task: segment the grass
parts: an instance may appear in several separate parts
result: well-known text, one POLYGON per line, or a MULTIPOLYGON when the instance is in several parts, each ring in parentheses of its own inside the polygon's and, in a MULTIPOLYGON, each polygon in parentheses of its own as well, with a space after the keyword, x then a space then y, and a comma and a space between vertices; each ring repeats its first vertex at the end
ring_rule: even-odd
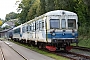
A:
POLYGON ((29 49, 37 52, 46 56, 48 56, 55 59, 56 60, 70 60, 70 59, 60 56, 56 55, 52 53, 46 52, 42 50, 39 50, 37 47, 29 46, 26 44, 21 44, 17 42, 11 41, 21 46, 25 47, 29 49))
MULTIPOLYGON (((90 48, 90 37, 85 37, 79 36, 78 41, 79 41, 78 46, 90 48)), ((76 46, 75 42, 74 44, 70 44, 76 46)))
POLYGON ((83 47, 87 47, 90 48, 90 38, 83 37, 85 38, 81 37, 79 39, 79 44, 78 45, 83 47))

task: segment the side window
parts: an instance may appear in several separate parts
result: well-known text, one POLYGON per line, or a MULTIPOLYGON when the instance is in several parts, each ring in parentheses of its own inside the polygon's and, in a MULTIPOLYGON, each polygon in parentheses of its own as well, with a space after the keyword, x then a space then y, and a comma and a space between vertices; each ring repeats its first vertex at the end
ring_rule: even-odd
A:
POLYGON ((35 22, 35 32, 37 28, 36 24, 36 20, 35 22))
POLYGON ((26 31, 28 31, 28 26, 26 26, 26 31))
POLYGON ((30 26, 30 32, 32 27, 30 24, 29 28, 30 26))
POLYGON ((33 23, 33 31, 35 31, 35 23, 33 23))
POLYGON ((66 20, 64 19, 61 20, 61 25, 62 29, 65 29, 66 27, 66 20))
POLYGON ((44 21, 42 21, 42 30, 44 27, 44 21))
POLYGON ((30 25, 28 25, 28 31, 30 31, 30 25))
POLYGON ((30 31, 30 25, 27 25, 26 30, 29 31, 30 31))
POLYGON ((32 30, 34 33, 35 29, 35 23, 32 23, 32 30))
POLYGON ((25 33, 25 27, 23 27, 22 30, 23 33, 25 33))
POLYGON ((39 21, 39 30, 41 30, 41 21, 39 21))
POLYGON ((36 31, 38 28, 38 20, 36 23, 36 31))
POLYGON ((32 22, 32 30, 32 32, 34 28, 33 27, 34 27, 32 22))

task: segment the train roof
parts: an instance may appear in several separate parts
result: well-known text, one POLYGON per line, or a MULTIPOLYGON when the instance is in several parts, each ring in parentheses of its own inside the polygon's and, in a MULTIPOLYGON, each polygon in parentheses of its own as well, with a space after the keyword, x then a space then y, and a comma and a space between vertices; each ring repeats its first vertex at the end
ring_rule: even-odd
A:
POLYGON ((23 24, 24 25, 28 23, 32 22, 38 19, 46 16, 55 15, 61 15, 59 16, 64 15, 73 15, 77 16, 77 14, 73 12, 64 10, 53 10, 55 11, 50 11, 40 16, 36 17, 33 19, 23 24))
POLYGON ((33 19, 27 22, 25 22, 25 23, 20 25, 20 26, 13 28, 15 29, 21 27, 21 26, 22 25, 22 26, 32 22, 38 19, 46 16, 55 15, 73 15, 77 16, 77 14, 73 12, 64 10, 53 10, 55 11, 50 11, 40 16, 36 17, 33 19))
POLYGON ((18 26, 13 28, 13 30, 21 27, 22 25, 22 24, 18 26))
POLYGON ((68 11, 62 10, 56 10, 48 12, 44 15, 48 16, 51 15, 64 15, 62 14, 69 15, 78 15, 76 13, 68 11))

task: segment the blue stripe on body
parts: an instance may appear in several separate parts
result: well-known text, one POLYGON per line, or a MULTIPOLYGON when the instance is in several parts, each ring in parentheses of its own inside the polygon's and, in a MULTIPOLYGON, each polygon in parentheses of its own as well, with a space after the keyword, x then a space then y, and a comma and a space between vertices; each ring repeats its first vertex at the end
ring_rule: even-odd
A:
POLYGON ((64 34, 63 36, 63 32, 60 32, 56 33, 55 31, 55 36, 53 36, 49 33, 47 34, 49 35, 47 35, 49 39, 54 38, 74 38, 79 35, 77 34, 79 33, 75 32, 75 36, 72 35, 72 33, 64 33, 64 34))

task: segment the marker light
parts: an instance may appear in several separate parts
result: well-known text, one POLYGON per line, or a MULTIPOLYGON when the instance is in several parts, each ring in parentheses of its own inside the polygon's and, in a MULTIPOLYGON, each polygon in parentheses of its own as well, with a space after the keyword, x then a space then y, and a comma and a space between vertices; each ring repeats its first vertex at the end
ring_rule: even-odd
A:
POLYGON ((72 36, 75 36, 75 32, 72 28, 72 36))

